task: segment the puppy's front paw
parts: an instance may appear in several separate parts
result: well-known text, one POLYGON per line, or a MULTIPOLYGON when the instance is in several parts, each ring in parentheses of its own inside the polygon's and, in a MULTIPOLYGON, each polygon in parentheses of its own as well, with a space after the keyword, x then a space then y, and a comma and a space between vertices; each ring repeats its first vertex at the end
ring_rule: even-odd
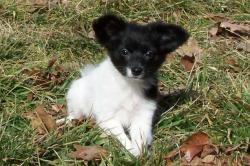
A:
POLYGON ((141 152, 141 151, 138 147, 134 147, 134 148, 129 149, 129 151, 132 155, 136 157, 140 156, 141 152))
POLYGON ((147 134, 145 145, 147 146, 151 145, 151 144, 153 140, 153 137, 150 133, 148 136, 147 134))

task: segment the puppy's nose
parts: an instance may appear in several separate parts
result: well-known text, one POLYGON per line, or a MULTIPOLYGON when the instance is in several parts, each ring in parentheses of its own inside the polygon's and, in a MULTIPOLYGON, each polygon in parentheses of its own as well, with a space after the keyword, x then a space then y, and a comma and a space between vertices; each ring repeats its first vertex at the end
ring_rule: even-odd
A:
POLYGON ((135 76, 139 76, 142 72, 143 71, 142 67, 132 67, 132 69, 131 70, 133 75, 135 76))

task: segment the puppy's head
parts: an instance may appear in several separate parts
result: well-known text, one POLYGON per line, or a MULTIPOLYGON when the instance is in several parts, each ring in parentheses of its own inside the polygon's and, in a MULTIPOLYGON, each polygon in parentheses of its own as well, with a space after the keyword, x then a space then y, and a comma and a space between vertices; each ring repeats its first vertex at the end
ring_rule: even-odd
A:
POLYGON ((160 22, 151 23, 146 25, 141 25, 133 23, 129 23, 123 20, 119 17, 112 15, 105 15, 93 21, 93 28, 95 32, 95 35, 100 44, 104 46, 107 50, 112 62, 119 72, 123 75, 130 78, 139 79, 143 79, 154 75, 164 61, 167 54, 173 51, 181 45, 187 40, 189 35, 184 29, 179 26, 171 24, 167 24, 160 22))

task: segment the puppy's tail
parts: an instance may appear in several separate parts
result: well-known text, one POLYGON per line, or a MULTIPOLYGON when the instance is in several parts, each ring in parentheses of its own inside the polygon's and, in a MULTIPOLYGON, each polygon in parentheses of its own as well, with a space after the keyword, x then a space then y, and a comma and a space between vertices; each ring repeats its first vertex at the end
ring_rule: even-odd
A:
POLYGON ((95 67, 96 66, 90 64, 86 65, 83 69, 80 70, 81 76, 82 77, 86 76, 87 75, 95 69, 95 67))

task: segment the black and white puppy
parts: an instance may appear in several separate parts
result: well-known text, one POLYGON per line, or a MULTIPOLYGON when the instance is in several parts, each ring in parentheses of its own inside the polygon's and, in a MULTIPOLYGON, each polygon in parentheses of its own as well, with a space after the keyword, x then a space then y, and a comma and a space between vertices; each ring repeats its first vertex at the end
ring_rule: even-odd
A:
POLYGON ((157 82, 157 71, 164 61, 167 54, 173 51, 181 45, 187 40, 189 35, 184 29, 179 26, 171 24, 167 24, 160 22, 156 22, 145 25, 139 25, 135 23, 130 23, 125 21, 119 17, 112 15, 105 15, 93 21, 93 28, 97 39, 100 44, 106 48, 108 55, 98 66, 89 65, 82 70, 82 77, 73 82, 67 94, 68 119, 76 119, 82 116, 93 116, 100 127, 116 137, 126 149, 136 156, 142 152, 143 148, 148 146, 152 141, 152 119, 157 106, 156 98, 158 93, 157 82), (130 139, 124 131, 124 128, 128 128, 130 139))

